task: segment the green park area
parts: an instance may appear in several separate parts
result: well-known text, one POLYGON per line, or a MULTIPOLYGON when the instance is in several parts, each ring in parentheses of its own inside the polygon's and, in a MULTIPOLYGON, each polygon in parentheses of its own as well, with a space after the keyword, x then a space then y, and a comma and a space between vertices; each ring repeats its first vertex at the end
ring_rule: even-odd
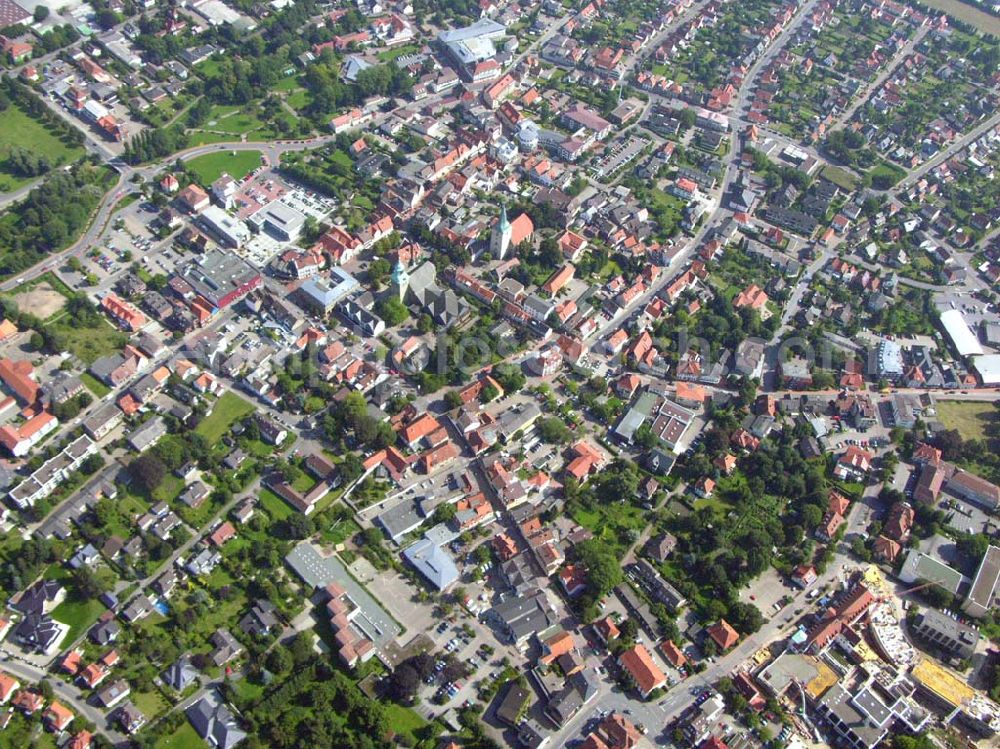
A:
POLYGON ((206 187, 210 185, 224 173, 227 173, 236 180, 242 180, 248 173, 261 164, 261 152, 256 150, 248 151, 221 151, 196 157, 186 162, 186 167, 195 174, 199 182, 206 187))
POLYGON ((0 192, 7 192, 17 189, 34 180, 35 176, 23 175, 16 167, 11 157, 12 152, 22 149, 35 157, 43 158, 53 168, 72 162, 83 154, 83 148, 68 145, 41 123, 32 118, 15 105, 11 104, 4 110, 0 112, 0 192))

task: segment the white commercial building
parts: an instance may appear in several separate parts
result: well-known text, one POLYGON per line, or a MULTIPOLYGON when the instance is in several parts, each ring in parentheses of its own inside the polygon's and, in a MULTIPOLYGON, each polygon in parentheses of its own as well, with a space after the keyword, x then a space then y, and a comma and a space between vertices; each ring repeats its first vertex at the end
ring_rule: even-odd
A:
POLYGON ((237 218, 230 215, 220 208, 213 205, 208 207, 199 215, 198 222, 215 238, 227 247, 240 248, 250 237, 250 232, 244 223, 237 218))
POLYGON ((944 311, 940 317, 941 324, 954 346, 958 354, 963 357, 983 355, 983 350, 976 336, 966 322, 961 312, 953 309, 944 311))
POLYGON ((976 356, 973 360, 973 366, 981 381, 984 386, 996 385, 1000 385, 1000 354, 990 354, 986 355, 976 356))

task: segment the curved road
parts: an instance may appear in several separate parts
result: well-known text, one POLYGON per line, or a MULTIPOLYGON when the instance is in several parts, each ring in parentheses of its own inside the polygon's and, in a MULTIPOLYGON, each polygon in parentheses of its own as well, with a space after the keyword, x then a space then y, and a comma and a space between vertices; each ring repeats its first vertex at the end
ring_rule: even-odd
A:
MULTIPOLYGON (((222 142, 193 147, 173 154, 151 164, 137 167, 125 165, 119 160, 114 160, 109 164, 120 172, 120 177, 101 202, 88 228, 81 237, 64 250, 51 254, 31 268, 0 284, 0 291, 9 292, 47 272, 70 257, 90 247, 99 237, 106 227, 119 201, 130 192, 127 188, 133 177, 137 175, 147 180, 175 160, 188 160, 203 155, 225 151, 261 151, 269 160, 272 166, 278 166, 281 154, 320 147, 334 141, 336 136, 331 134, 302 140, 267 142, 222 142)), ((23 189, 26 194, 30 188, 23 189)))

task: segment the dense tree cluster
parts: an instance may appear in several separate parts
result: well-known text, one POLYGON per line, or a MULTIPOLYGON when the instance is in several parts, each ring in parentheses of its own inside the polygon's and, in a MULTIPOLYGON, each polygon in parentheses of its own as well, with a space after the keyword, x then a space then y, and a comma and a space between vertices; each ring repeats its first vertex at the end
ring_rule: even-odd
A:
POLYGON ((152 128, 144 129, 126 142, 123 152, 123 159, 130 164, 138 164, 167 156, 183 148, 186 142, 186 137, 182 128, 176 126, 167 128, 152 128))
POLYGON ((0 223, 0 275, 10 275, 38 263, 47 253, 65 248, 82 230, 107 187, 110 171, 82 162, 68 171, 62 170, 53 173, 41 184, 33 189, 15 211, 8 213, 6 220, 0 223))
POLYGON ((250 749, 266 747, 281 749, 302 749, 324 746, 348 746, 360 749, 380 749, 391 745, 388 739, 388 724, 384 707, 377 701, 367 697, 348 676, 323 660, 312 666, 300 670, 246 714, 250 730, 246 745, 250 749))
POLYGON ((323 426, 327 439, 336 444, 343 444, 346 435, 353 435, 355 443, 369 449, 382 449, 395 443, 395 435, 389 423, 380 420, 369 414, 364 396, 357 392, 352 392, 342 401, 333 403, 323 418, 323 426))

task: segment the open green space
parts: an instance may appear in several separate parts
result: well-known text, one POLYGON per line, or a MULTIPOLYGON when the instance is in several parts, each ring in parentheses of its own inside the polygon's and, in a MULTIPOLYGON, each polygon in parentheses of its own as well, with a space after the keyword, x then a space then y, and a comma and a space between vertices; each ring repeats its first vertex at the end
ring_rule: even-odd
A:
POLYGON ((205 124, 205 128, 212 131, 228 133, 235 135, 241 135, 260 128, 264 123, 254 115, 249 113, 237 112, 226 116, 216 120, 210 120, 205 124))
POLYGON ((622 551, 631 542, 631 536, 642 531, 647 523, 644 511, 640 508, 630 504, 620 504, 606 505, 602 504, 592 508, 577 508, 572 513, 572 519, 592 532, 594 536, 617 550, 622 551))
POLYGON ((285 100, 287 104, 298 112, 300 112, 308 106, 311 100, 310 93, 305 89, 297 89, 289 93, 285 100))
POLYGON ((105 606, 96 599, 83 600, 75 597, 71 591, 65 600, 52 611, 52 618, 57 621, 70 626, 64 641, 67 644, 73 642, 87 630, 105 610, 105 606))
POLYGON ((419 52, 422 47, 418 44, 410 44, 382 51, 378 55, 378 59, 382 62, 389 62, 397 59, 401 57, 419 52))
POLYGON ((110 388, 98 380, 88 372, 84 372, 79 376, 82 382, 95 398, 102 398, 110 392, 110 388))
POLYGON ((258 496, 261 507, 271 516, 272 520, 276 522, 284 520, 294 514, 295 512, 285 501, 268 489, 261 489, 258 496))
POLYGON ((166 712, 170 706, 165 697, 159 691, 141 692, 134 691, 130 694, 130 698, 133 703, 147 718, 152 719, 166 712))
POLYGON ((950 16, 995 37, 1000 37, 1000 17, 985 12, 961 0, 920 0, 922 4, 945 13, 950 16))
POLYGON ((240 139, 231 134, 223 133, 208 132, 199 130, 193 130, 188 133, 187 148, 218 143, 234 142, 240 139))
POLYGON ((110 355, 120 350, 127 341, 127 336, 101 317, 93 326, 80 327, 68 314, 54 320, 48 327, 65 337, 65 345, 67 350, 88 365, 99 358, 110 355))
POLYGON ((83 154, 82 148, 67 145, 43 125, 32 118, 12 103, 0 113, 0 192, 9 192, 37 179, 37 177, 22 177, 9 170, 8 159, 12 149, 21 148, 31 152, 35 156, 45 157, 53 168, 57 167, 75 160, 83 154))
POLYGON ((890 163, 883 161, 868 171, 865 175, 865 185, 880 189, 888 189, 895 185, 904 178, 906 177, 906 171, 900 167, 890 163))
POLYGON ((1000 419, 1000 412, 991 403, 939 400, 935 404, 938 420, 948 429, 953 429, 959 432, 963 440, 983 440, 987 438, 987 428, 992 424, 996 424, 1000 419))
POLYGON ((203 186, 209 186, 223 174, 227 173, 236 180, 241 180, 250 172, 261 164, 261 151, 229 151, 207 154, 194 158, 186 162, 186 167, 192 171, 203 186))
POLYGON ((197 747, 204 746, 204 743, 198 735, 191 724, 185 719, 178 729, 172 733, 162 737, 155 743, 154 749, 191 749, 191 747, 197 747))
POLYGON ((852 174, 843 168, 831 165, 826 165, 821 172, 823 178, 837 186, 845 190, 852 191, 856 189, 858 184, 858 179, 852 174))
POLYGON ((302 84, 298 76, 292 75, 291 76, 287 76, 272 86, 270 90, 275 91, 289 91, 301 87, 302 84))
POLYGON ((240 678, 230 682, 232 688, 238 699, 238 703, 249 705, 256 703, 264 694, 265 687, 247 678, 240 678))
POLYGON ((386 716, 390 729, 399 737, 404 737, 404 745, 416 746, 418 738, 417 734, 429 724, 413 709, 393 703, 386 703, 386 716))
POLYGON ((218 399, 210 415, 201 421, 194 431, 204 437, 210 444, 214 444, 223 437, 235 422, 251 414, 254 410, 254 405, 232 392, 226 392, 218 399))

